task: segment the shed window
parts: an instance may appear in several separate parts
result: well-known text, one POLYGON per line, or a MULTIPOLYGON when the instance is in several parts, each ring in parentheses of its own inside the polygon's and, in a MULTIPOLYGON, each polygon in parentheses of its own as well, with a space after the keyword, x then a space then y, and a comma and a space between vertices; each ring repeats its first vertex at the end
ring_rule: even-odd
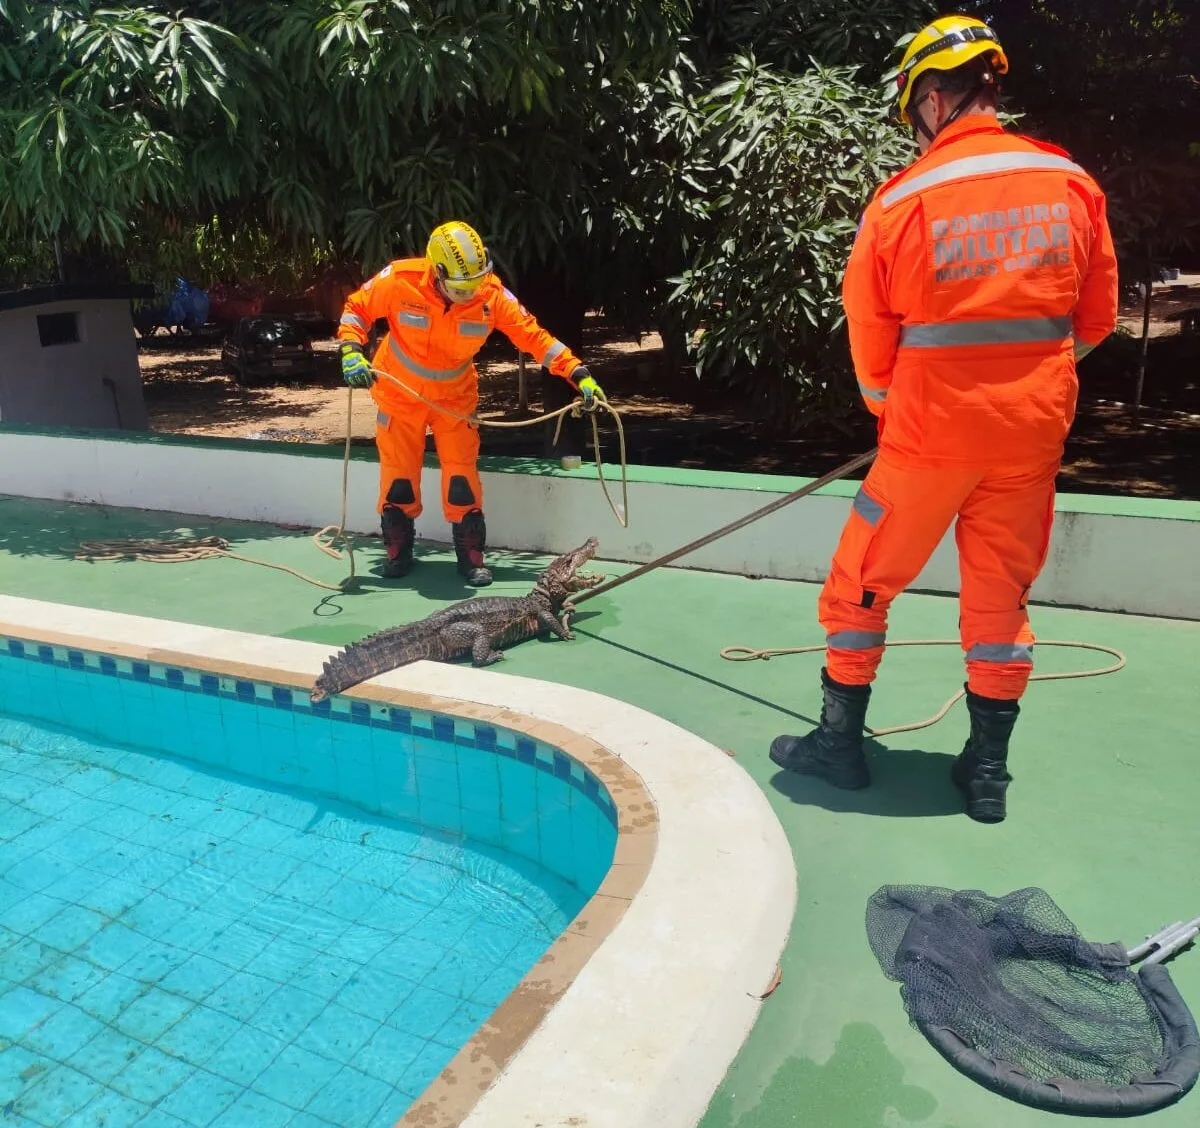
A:
POLYGON ((79 314, 75 311, 49 314, 37 315, 38 328, 41 346, 46 347, 75 343, 79 343, 79 314))

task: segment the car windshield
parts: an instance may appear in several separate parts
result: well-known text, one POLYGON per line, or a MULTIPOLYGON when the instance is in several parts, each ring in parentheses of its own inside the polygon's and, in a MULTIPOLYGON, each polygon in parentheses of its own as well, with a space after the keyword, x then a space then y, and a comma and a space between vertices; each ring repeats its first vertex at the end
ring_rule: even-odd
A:
POLYGON ((245 334, 247 338, 264 343, 287 345, 301 344, 304 338, 297 326, 289 321, 270 319, 256 319, 246 323, 245 334))

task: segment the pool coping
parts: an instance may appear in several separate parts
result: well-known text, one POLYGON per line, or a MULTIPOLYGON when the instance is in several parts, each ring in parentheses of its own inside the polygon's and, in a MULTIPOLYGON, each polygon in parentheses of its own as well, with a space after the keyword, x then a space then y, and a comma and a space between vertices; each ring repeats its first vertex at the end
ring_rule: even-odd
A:
MULTIPOLYGON (((652 714, 595 693, 489 671, 422 662, 371 680, 343 695, 500 725, 554 745, 592 770, 609 791, 618 811, 618 838, 612 867, 598 890, 550 948, 403 1116, 396 1128, 478 1128, 483 1125, 580 1124, 666 1128, 695 1124, 756 1019, 786 943, 796 899, 796 873, 788 840, 761 790, 727 753, 652 714)), ((0 629, 17 637, 307 689, 332 649, 318 644, 0 595, 0 629)))

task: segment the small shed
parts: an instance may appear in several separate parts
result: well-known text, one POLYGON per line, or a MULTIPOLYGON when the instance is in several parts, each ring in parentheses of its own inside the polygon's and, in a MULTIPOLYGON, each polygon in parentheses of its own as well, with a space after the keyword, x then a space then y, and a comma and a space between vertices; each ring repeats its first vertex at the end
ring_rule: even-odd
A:
POLYGON ((131 300, 153 298, 153 287, 140 285, 56 284, 0 292, 0 421, 70 428, 148 430, 148 421, 131 312, 131 300))

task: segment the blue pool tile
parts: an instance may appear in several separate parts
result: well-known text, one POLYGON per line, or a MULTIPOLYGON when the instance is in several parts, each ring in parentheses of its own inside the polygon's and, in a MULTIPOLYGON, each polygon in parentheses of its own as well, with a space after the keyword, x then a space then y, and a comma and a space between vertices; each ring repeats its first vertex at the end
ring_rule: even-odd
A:
POLYGON ((207 1070, 243 1087, 248 1085, 267 1068, 285 1047, 285 1043, 250 1026, 243 1026, 206 1063, 207 1070))
POLYGON ((98 1082, 106 1085, 134 1060, 143 1048, 141 1044, 111 1028, 105 1027, 68 1059, 67 1064, 88 1075, 98 1082))
POLYGON ((280 987, 267 998, 248 1020, 253 1027, 285 1042, 290 1042, 307 1033, 308 1026, 319 1016, 323 1016, 319 1025, 324 1026, 326 1021, 323 1015, 328 1005, 327 999, 293 985, 286 985, 280 987))
MULTIPOLYGON (((44 964, 37 974, 29 979, 29 983, 44 993, 65 1001, 74 1001, 82 995, 93 985, 103 977, 103 971, 84 960, 68 954, 64 954, 44 964)), ((50 949, 43 948, 44 953, 50 949)))
POLYGON ((113 1088, 134 1100, 149 1104, 153 1104, 183 1083, 195 1070, 191 1064, 166 1055, 152 1046, 146 1046, 139 1055, 124 1068, 110 1083, 113 1088))
POLYGON ((227 1110, 212 1123, 211 1128, 286 1128, 291 1124, 293 1113, 289 1107, 253 1091, 245 1091, 227 1110))
POLYGON ((45 1125, 61 1125, 90 1102, 96 1093, 96 1083, 89 1077, 68 1066, 59 1065, 45 1074, 37 1085, 28 1090, 23 1101, 26 1111, 34 1115, 39 1122, 45 1125))
POLYGON ((9 639, 7 645, 8 651, 13 657, 22 658, 25 656, 25 647, 22 641, 14 639, 9 639))
POLYGON ((146 1106, 110 1089, 100 1091, 76 1116, 66 1121, 61 1128, 133 1128, 134 1125, 144 1123, 143 1117, 150 1111, 146 1106))
POLYGON ((435 1042, 430 1041, 426 1043, 422 1051, 399 1078, 397 1084, 406 1093, 416 1095, 422 1092, 438 1075, 453 1057, 455 1052, 435 1042))
POLYGON ((427 1040, 403 1032, 392 1027, 384 1026, 378 1029, 355 1057, 355 1064, 369 1075, 390 1085, 395 1085, 403 1075, 418 1058, 427 1044, 427 1040))
POLYGON ((516 758, 520 763, 532 765, 536 759, 536 742, 530 738, 517 736, 515 747, 516 758))
POLYGON ((169 1114, 160 1106, 149 1109, 143 1119, 138 1122, 138 1128, 188 1128, 187 1122, 169 1114))
POLYGON ((194 1005, 191 1001, 152 986, 142 995, 133 1001, 115 1020, 114 1024, 122 1032, 148 1045, 154 1042, 169 1028, 181 1019, 194 1005))
POLYGON ((66 1004, 40 1024, 25 1034, 22 1043, 34 1051, 63 1062, 74 1055, 104 1029, 103 1025, 84 1011, 74 1005, 66 1004))
POLYGON ((233 975, 208 998, 208 1004, 242 1021, 248 1020, 252 1014, 260 1008, 268 996, 278 988, 276 983, 257 975, 240 972, 233 975))
POLYGON ((66 906, 67 902, 43 893, 31 893, 25 888, 9 884, 8 888, 14 902, 4 910, 4 921, 7 927, 22 935, 33 934, 47 921, 55 917, 66 906))
POLYGON ((284 1049, 274 1061, 253 1083, 253 1090, 296 1110, 304 1110, 313 1099, 340 1072, 341 1064, 293 1045, 284 1049))
POLYGON ((142 662, 134 661, 132 664, 132 675, 135 680, 143 682, 148 682, 150 678, 150 669, 149 664, 142 662))
POLYGON ((416 990, 388 1020, 388 1025, 408 1034, 428 1039, 448 1021, 460 1003, 459 999, 428 987, 422 986, 416 990))
POLYGON ((412 714, 409 710, 391 707, 388 711, 388 720, 390 728, 403 732, 411 732, 413 723, 412 714))
POLYGON ((338 990, 334 1000, 347 1010, 379 1022, 384 1022, 404 1001, 416 987, 415 983, 400 976, 371 966, 362 969, 338 990))
POLYGON ((0 996, 0 1037, 13 1041, 20 1040, 31 1028, 43 1022, 63 1005, 59 1000, 19 985, 0 996))
POLYGON ((38 934, 41 941, 65 952, 73 951, 89 940, 104 927, 106 920, 98 914, 82 907, 73 905, 65 907, 58 913, 39 927, 38 934))
POLYGON ((334 1123, 346 1125, 368 1123, 393 1095, 393 1088, 350 1066, 344 1066, 321 1090, 308 1105, 307 1111, 334 1123))
POLYGON ((114 973, 105 976, 83 993, 76 1001, 77 1005, 102 1022, 111 1023, 117 1016, 146 990, 146 986, 136 980, 120 974, 114 973))
POLYGON ((455 1052, 469 1040, 487 1018, 492 1009, 477 1002, 466 1001, 458 1006, 453 1014, 434 1036, 434 1040, 455 1052))
POLYGON ((44 850, 42 852, 17 862, 7 870, 6 877, 9 882, 30 892, 39 892, 69 874, 72 869, 70 863, 44 850))
POLYGON ((162 1112, 175 1117, 192 1128, 207 1128, 233 1104, 243 1093, 244 1087, 205 1070, 197 1070, 177 1088, 162 1099, 157 1107, 162 1112))
POLYGON ((352 1060, 357 1052, 370 1038, 379 1024, 336 1003, 330 1003, 321 1013, 319 1022, 313 1024, 303 1031, 295 1041, 296 1045, 317 1055, 341 1061, 352 1060))
POLYGON ((227 966, 199 952, 164 977, 161 984, 164 989, 197 1002, 205 1000, 235 974, 227 966))
POLYGON ((240 1022, 218 1010, 201 1005, 196 1007, 177 1023, 158 1037, 155 1044, 159 1048, 176 1057, 182 1058, 196 1065, 203 1065, 243 1026, 240 1022))

